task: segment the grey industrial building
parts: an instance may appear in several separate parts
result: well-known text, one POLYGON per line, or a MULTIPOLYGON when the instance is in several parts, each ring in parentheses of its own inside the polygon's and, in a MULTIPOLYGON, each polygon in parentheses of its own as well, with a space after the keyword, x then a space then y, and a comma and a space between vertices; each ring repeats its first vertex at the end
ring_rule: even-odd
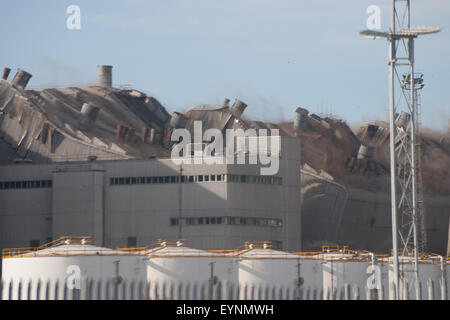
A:
POLYGON ((260 176, 260 165, 242 164, 216 164, 212 165, 194 164, 175 165, 170 158, 159 158, 136 160, 113 160, 39 164, 16 164, 0 166, 0 203, 0 242, 2 247, 35 246, 64 235, 88 235, 93 237, 96 243, 106 246, 135 246, 152 244, 159 238, 186 238, 190 246, 201 248, 236 248, 246 241, 271 240, 276 247, 292 250, 301 249, 300 181, 299 140, 283 137, 280 158, 280 170, 276 176, 260 176))

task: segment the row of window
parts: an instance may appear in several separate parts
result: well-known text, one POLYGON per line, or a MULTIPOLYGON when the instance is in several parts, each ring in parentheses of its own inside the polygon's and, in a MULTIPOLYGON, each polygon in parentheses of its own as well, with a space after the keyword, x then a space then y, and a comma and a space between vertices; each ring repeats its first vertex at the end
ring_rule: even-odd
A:
POLYGON ((18 181, 0 182, 0 189, 21 189, 40 188, 51 188, 52 186, 52 180, 34 180, 32 181, 18 181))
POLYGON ((241 217, 232 217, 227 216, 223 217, 193 217, 171 218, 170 221, 170 226, 191 225, 240 225, 257 226, 280 227, 282 226, 282 220, 280 219, 263 218, 241 217))
POLYGON ((230 174, 220 174, 216 175, 211 175, 171 176, 133 177, 112 177, 108 180, 110 185, 124 185, 147 184, 175 183, 179 183, 181 178, 181 183, 206 182, 220 182, 224 181, 240 183, 250 183, 263 184, 282 185, 282 177, 266 176, 236 175, 230 174))

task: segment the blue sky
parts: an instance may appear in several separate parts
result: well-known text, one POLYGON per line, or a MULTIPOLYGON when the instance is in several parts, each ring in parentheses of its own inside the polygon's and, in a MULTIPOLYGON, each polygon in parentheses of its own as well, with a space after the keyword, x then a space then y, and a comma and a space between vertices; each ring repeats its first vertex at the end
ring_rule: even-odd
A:
MULTIPOLYGON (((366 8, 370 5, 379 5, 382 10, 382 29, 388 29, 390 0, 327 0, 317 1, 295 0, 96 0, 77 1, 53 0, 28 1, 23 0, 5 1, 0 2, 1 67, 22 68, 34 75, 28 86, 38 88, 50 86, 64 87, 97 82, 97 64, 114 64, 113 81, 115 85, 128 84, 160 100, 169 111, 184 110, 202 103, 220 105, 224 97, 241 99, 249 105, 245 113, 255 118, 274 121, 292 120, 296 107, 303 106, 314 112, 330 112, 354 125, 374 119, 388 120, 388 92, 387 43, 383 40, 369 40, 360 36, 359 31, 366 28, 366 8), (66 29, 67 8, 72 3, 81 7, 81 30, 66 29)), ((450 115, 450 32, 450 0, 413 0, 413 26, 439 26, 444 29, 440 34, 423 37, 416 41, 416 70, 424 73, 426 86, 423 92, 422 122, 424 126, 439 129, 446 129, 450 115)))

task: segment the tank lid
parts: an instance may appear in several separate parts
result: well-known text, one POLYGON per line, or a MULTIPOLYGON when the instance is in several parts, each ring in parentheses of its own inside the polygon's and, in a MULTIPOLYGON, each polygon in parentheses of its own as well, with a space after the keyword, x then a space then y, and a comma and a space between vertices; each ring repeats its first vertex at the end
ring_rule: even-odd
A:
POLYGON ((35 248, 23 248, 3 249, 2 254, 3 258, 26 257, 55 256, 79 256, 102 255, 128 255, 132 254, 129 252, 90 245, 90 237, 88 236, 77 237, 69 236, 65 236, 35 248))
POLYGON ((146 255, 150 256, 150 258, 158 258, 156 257, 165 258, 188 257, 221 257, 221 254, 204 250, 185 247, 178 246, 172 247, 174 246, 165 246, 163 247, 155 248, 146 251, 146 255))

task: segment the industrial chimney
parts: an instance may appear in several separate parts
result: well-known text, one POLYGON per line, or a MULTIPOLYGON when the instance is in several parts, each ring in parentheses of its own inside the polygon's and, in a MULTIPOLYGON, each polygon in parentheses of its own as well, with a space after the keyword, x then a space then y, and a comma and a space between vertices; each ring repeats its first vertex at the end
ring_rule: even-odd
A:
POLYGON ((113 66, 109 65, 101 65, 97 67, 99 67, 98 78, 98 82, 99 86, 111 88, 112 86, 112 70, 113 66))
POLYGON ((15 76, 12 82, 12 84, 20 88, 25 89, 29 81, 32 76, 31 74, 21 69, 18 69, 18 71, 15 76))
POLYGON ((6 67, 5 66, 3 73, 2 79, 7 80, 8 77, 10 73, 11 69, 6 67))

